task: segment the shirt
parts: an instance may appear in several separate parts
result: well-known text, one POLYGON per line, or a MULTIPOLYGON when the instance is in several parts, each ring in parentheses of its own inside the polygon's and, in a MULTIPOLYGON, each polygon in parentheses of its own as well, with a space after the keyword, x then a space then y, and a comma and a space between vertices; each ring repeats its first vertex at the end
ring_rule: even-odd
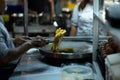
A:
POLYGON ((72 19, 72 25, 77 26, 77 34, 75 35, 79 36, 82 35, 80 36, 84 36, 88 35, 88 36, 93 34, 92 30, 93 32, 92 27, 93 29, 93 6, 89 4, 88 3, 84 9, 79 11, 78 8, 78 7, 80 3, 77 3, 77 4, 74 9, 73 11, 71 21, 72 19))
MULTIPOLYGON (((5 57, 8 53, 9 49, 14 48, 15 48, 15 47, 11 38, 6 28, 1 21, 0 19, 0 58, 1 58, 5 57)), ((18 60, 16 60, 11 62, 9 63, 11 64, 16 64, 18 60)), ((3 66, 1 63, 0 66, 3 66)))

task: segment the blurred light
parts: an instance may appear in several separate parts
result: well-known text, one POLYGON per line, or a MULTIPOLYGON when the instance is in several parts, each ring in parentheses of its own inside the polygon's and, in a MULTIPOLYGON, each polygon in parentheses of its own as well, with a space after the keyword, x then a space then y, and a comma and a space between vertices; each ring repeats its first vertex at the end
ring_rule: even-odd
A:
POLYGON ((12 16, 13 17, 17 17, 17 13, 13 13, 12 16))
POLYGON ((18 16, 19 17, 23 17, 23 13, 19 13, 18 16))
POLYGON ((58 27, 58 25, 56 21, 54 21, 53 24, 55 27, 58 27))
POLYGON ((42 15, 43 17, 43 13, 39 13, 40 18, 42 15))
POLYGON ((72 11, 68 8, 63 8, 62 11, 68 12, 72 11))

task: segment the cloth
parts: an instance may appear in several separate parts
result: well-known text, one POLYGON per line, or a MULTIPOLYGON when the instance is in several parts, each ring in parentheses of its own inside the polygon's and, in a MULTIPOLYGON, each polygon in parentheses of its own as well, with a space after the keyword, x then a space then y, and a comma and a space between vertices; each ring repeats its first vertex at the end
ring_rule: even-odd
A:
POLYGON ((2 16, 0 16, 0 21, 3 25, 4 23, 4 21, 2 16))
POLYGON ((84 36, 88 36, 93 34, 93 29, 92 31, 93 25, 93 6, 89 4, 87 4, 85 8, 82 10, 78 11, 78 7, 80 3, 77 3, 73 11, 71 21, 72 19, 72 25, 77 26, 77 36, 81 36, 79 35, 84 36))
MULTIPOLYGON (((2 58, 7 55, 8 52, 10 48, 15 48, 15 47, 9 34, 9 33, 6 28, 1 21, 2 21, 0 18, 0 58, 2 58)), ((11 64, 16 64, 18 60, 16 60, 11 62, 9 63, 11 64)), ((1 63, 0 65, 0 69, 2 65, 3 66, 1 63)))
MULTIPOLYGON (((8 52, 10 48, 15 48, 15 47, 11 39, 7 30, 3 24, 3 21, 1 15, 0 18, 0 58, 2 58, 7 55, 8 52)), ((0 80, 8 80, 15 68, 17 64, 18 60, 14 60, 16 61, 13 61, 6 65, 4 65, 0 63, 0 80)))

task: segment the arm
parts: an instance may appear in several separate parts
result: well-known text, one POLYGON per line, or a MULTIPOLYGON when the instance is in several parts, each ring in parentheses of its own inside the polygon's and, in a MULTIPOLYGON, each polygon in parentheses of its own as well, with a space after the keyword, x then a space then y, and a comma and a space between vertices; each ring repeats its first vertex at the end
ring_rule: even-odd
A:
POLYGON ((70 36, 76 36, 77 31, 77 27, 73 26, 72 25, 70 32, 70 36))
POLYGON ((55 16, 55 11, 54 0, 49 0, 51 8, 51 15, 53 19, 55 16))
POLYGON ((33 39, 27 36, 19 36, 15 38, 12 38, 12 40, 14 44, 16 47, 22 44, 28 40, 29 40, 33 39))
POLYGON ((4 0, 0 0, 0 13, 4 11, 5 7, 5 1, 4 0))
POLYGON ((75 7, 73 11, 71 19, 72 23, 71 29, 70 32, 70 36, 76 36, 78 23, 78 8, 79 2, 75 7))
POLYGON ((20 46, 16 48, 9 49, 7 55, 4 57, 0 59, 0 63, 5 64, 7 64, 12 61, 18 59, 18 57, 19 57, 23 54, 29 49, 33 46, 29 43, 27 42, 25 43, 20 46))
POLYGON ((2 56, 4 57, 0 57, 0 63, 3 64, 7 64, 12 61, 17 59, 28 50, 31 48, 36 47, 34 46, 39 46, 40 47, 46 45, 46 41, 42 39, 43 38, 38 36, 34 38, 35 39, 30 40, 15 48, 8 48, 5 42, 4 43, 4 38, 2 41, 2 37, 0 43, 0 48, 4 50, 0 50, 0 54, 1 53, 0 55, 4 55, 2 56))

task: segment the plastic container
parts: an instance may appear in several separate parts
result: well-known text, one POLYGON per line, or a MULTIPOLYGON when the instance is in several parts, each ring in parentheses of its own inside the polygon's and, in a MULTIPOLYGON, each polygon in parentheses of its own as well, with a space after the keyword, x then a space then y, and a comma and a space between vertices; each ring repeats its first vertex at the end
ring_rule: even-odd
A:
POLYGON ((68 66, 64 66, 62 69, 62 80, 93 80, 93 72, 91 68, 87 66, 79 65, 66 65, 68 66))

